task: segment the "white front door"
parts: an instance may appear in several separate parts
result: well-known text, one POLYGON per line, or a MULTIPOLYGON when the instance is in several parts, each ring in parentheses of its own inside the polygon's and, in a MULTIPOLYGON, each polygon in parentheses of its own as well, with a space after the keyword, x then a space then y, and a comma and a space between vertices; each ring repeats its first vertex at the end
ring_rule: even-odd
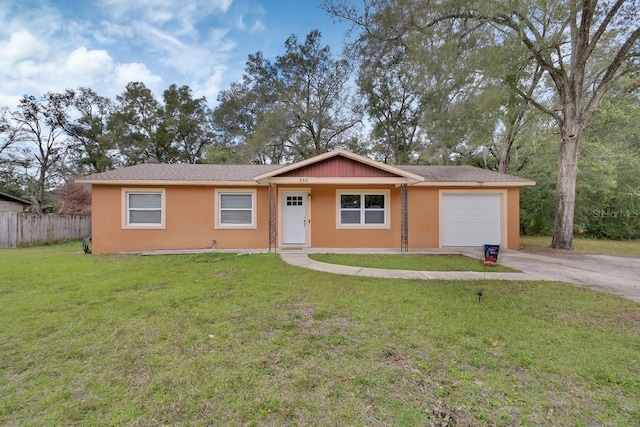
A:
POLYGON ((282 205, 281 209, 282 215, 281 221, 282 245, 307 245, 307 228, 309 225, 306 203, 307 193, 299 191, 282 191, 282 205))

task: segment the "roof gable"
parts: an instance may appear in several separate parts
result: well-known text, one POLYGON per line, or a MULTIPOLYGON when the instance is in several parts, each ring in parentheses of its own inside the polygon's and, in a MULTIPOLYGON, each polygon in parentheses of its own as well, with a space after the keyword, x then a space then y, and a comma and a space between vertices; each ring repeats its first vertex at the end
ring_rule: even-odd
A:
POLYGON ((328 179, 335 178, 364 179, 368 178, 377 179, 399 179, 409 183, 419 182, 425 180, 421 176, 344 150, 334 150, 281 168, 255 177, 257 182, 266 183, 273 179, 304 178, 328 179))
POLYGON ((275 173, 274 177, 368 177, 399 177, 399 175, 341 156, 336 156, 295 169, 281 173, 275 173))

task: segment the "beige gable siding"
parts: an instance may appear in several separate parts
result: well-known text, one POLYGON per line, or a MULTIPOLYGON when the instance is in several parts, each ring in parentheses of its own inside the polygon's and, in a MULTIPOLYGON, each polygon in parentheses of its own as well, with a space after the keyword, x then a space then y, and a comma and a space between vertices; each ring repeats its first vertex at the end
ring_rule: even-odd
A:
POLYGON ((6 201, 0 200, 0 212, 23 212, 23 205, 20 203, 10 201, 6 201))

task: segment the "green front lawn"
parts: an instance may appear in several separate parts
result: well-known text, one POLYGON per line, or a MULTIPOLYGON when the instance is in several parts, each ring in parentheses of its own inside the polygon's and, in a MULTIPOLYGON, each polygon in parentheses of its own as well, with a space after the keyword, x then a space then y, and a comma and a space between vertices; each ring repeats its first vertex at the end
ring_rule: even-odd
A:
POLYGON ((482 260, 470 258, 462 255, 434 255, 412 254, 344 254, 329 253, 325 254, 310 254, 309 258, 318 261, 327 263, 351 266, 374 268, 403 270, 426 271, 468 271, 481 272, 485 271, 494 272, 517 272, 517 270, 501 265, 497 265, 485 266, 482 260))
POLYGON ((468 281, 435 282, 340 276, 298 268, 283 263, 277 254, 248 255, 218 254, 152 257, 83 255, 78 244, 0 251, 0 424, 7 425, 439 425, 527 426, 636 425, 640 415, 640 304, 565 284, 542 282, 468 281), (480 303, 475 292, 485 291, 480 303))

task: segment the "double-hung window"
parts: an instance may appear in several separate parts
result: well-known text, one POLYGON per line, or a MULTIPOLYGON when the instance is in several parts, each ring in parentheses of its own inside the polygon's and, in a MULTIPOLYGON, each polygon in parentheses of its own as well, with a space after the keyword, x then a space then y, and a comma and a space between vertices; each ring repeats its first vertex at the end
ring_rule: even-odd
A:
POLYGON ((216 190, 217 213, 216 228, 255 228, 255 200, 256 194, 255 190, 246 190, 248 191, 238 190, 229 191, 223 190, 216 190))
POLYGON ((389 192, 385 190, 379 191, 374 191, 360 192, 349 190, 340 190, 337 195, 338 211, 338 226, 342 228, 356 227, 384 228, 388 227, 388 206, 389 192))
POLYGON ((124 215, 123 228, 164 228, 165 222, 165 193, 164 189, 123 189, 123 196, 124 215))

